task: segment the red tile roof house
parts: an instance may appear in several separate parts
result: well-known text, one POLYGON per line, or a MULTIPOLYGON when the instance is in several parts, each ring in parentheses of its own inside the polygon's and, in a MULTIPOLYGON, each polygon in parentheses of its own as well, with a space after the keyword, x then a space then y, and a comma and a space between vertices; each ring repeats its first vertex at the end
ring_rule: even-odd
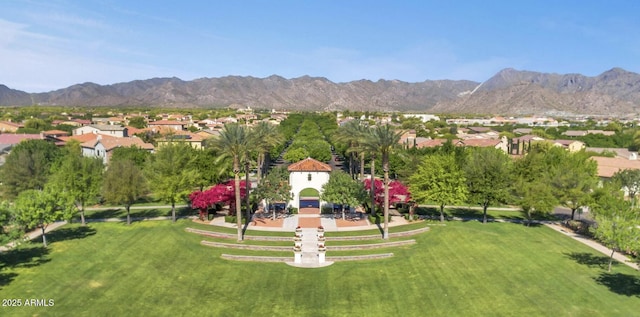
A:
POLYGON ((491 147, 502 150, 504 153, 508 153, 508 141, 506 137, 503 137, 499 139, 469 139, 459 140, 456 145, 459 146, 482 147, 491 147))
MULTIPOLYGON (((424 141, 416 143, 416 148, 421 148, 430 147, 428 148, 440 146, 447 142, 447 139, 429 139, 424 141)), ((456 142, 454 139, 452 142, 456 142)))
MULTIPOLYGON (((614 157, 615 158, 594 156, 590 158, 598 163, 597 171, 597 175, 602 179, 610 179, 616 172, 627 169, 636 170, 640 170, 640 162, 637 158, 637 153, 636 155, 632 155, 628 158, 614 157)), ((626 195, 628 195, 628 191, 627 188, 622 188, 626 195)))
POLYGON ((57 138, 63 136, 69 136, 69 132, 60 130, 50 130, 46 131, 43 131, 42 134, 45 137, 50 137, 57 138))
MULTIPOLYGON (((508 149, 508 140, 504 137, 500 139, 453 139, 452 142, 455 146, 486 147, 492 147, 497 148, 507 153, 508 149)), ((421 142, 416 145, 417 148, 432 147, 442 146, 443 144, 447 142, 447 139, 434 139, 421 142)))
POLYGON ((111 125, 91 124, 93 125, 84 126, 77 128, 73 130, 73 135, 92 134, 99 134, 117 137, 128 137, 128 129, 120 126, 111 125))
POLYGON ((159 130, 170 129, 174 130, 179 131, 185 130, 186 128, 187 123, 185 122, 176 121, 168 120, 160 120, 158 121, 148 122, 148 127, 155 130, 159 130))
POLYGON ((109 163, 110 158, 114 149, 120 147, 127 147, 136 146, 151 152, 153 152, 155 148, 152 144, 146 143, 139 138, 135 137, 120 138, 118 137, 112 137, 105 135, 95 135, 95 139, 87 141, 81 144, 82 152, 84 156, 91 157, 101 157, 105 165, 109 163))
POLYGON ((0 152, 7 152, 14 146, 24 140, 37 139, 43 139, 43 136, 40 134, 0 134, 0 152))
POLYGON ((7 121, 0 121, 0 132, 4 133, 5 132, 16 132, 18 128, 24 127, 23 126, 23 124, 7 121))

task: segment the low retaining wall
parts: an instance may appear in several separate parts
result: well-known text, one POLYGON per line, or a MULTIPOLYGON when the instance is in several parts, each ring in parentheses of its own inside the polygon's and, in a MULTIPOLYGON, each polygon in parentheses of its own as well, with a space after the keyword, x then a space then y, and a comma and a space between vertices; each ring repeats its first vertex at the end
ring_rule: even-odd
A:
POLYGON ((395 254, 391 253, 384 253, 382 254, 361 255, 355 256, 327 256, 326 259, 327 261, 331 261, 335 262, 340 261, 350 261, 367 260, 382 259, 391 257, 395 254))
MULTIPOLYGON (((237 238, 237 234, 215 232, 192 228, 188 227, 189 228, 185 228, 185 231, 205 236, 208 236, 216 238, 233 239, 237 238)), ((291 237, 277 236, 255 236, 245 235, 244 238, 245 240, 262 241, 292 241, 293 237, 293 231, 291 237)))
MULTIPOLYGON (((340 241, 363 240, 372 240, 381 239, 382 235, 373 235, 351 236, 343 236, 333 237, 324 235, 329 242, 331 240, 336 241, 340 241)), ((431 228, 427 227, 422 228, 408 231, 394 233, 390 233, 388 237, 403 237, 410 236, 418 234, 429 231, 430 229, 431 228)))
POLYGON ((222 253, 221 258, 229 260, 241 261, 256 262, 288 262, 293 260, 293 257, 280 257, 258 256, 251 256, 235 255, 223 254, 222 253))
POLYGON ((208 241, 203 240, 200 244, 207 246, 224 248, 237 249, 249 250, 260 251, 293 251, 293 246, 274 246, 252 245, 238 244, 228 243, 224 243, 208 241))
POLYGON ((413 240, 398 241, 394 242, 378 243, 374 244, 356 245, 346 245, 336 246, 328 245, 326 246, 328 251, 340 251, 359 250, 376 249, 381 248, 402 246, 415 244, 417 242, 413 240))
MULTIPOLYGON (((294 257, 280 257, 258 256, 231 255, 227 254, 222 254, 221 258, 229 260, 241 261, 256 262, 292 262, 294 257)), ((393 256, 393 253, 386 253, 382 254, 363 255, 355 256, 334 256, 326 257, 326 260, 334 262, 343 261, 351 261, 368 260, 383 259, 388 258, 393 256)))

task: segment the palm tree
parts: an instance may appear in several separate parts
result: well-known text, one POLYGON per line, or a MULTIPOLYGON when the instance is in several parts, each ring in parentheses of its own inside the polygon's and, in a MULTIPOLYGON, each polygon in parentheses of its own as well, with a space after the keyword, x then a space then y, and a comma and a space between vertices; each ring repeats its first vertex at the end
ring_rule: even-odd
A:
POLYGON ((382 164, 384 175, 384 224, 383 239, 389 239, 388 228, 389 204, 389 155, 393 148, 397 146, 401 136, 401 131, 395 131, 388 125, 379 125, 370 129, 369 134, 365 137, 363 145, 367 149, 374 155, 375 153, 379 154, 382 160, 382 164))
POLYGON ((354 155, 360 159, 360 179, 364 178, 364 167, 365 151, 362 144, 364 138, 368 132, 367 128, 363 126, 359 120, 352 120, 347 123, 338 130, 335 136, 336 141, 347 144, 349 147, 346 152, 350 154, 349 160, 350 174, 352 175, 356 172, 353 168, 354 164, 354 155))
POLYGON ((235 188, 235 214, 237 219, 238 241, 242 241, 243 237, 240 190, 240 179, 239 175, 240 171, 240 163, 243 158, 246 158, 249 145, 248 131, 244 126, 236 124, 226 124, 222 130, 219 137, 215 140, 213 145, 223 156, 226 155, 232 157, 235 188))
POLYGON ((283 138, 275 125, 262 121, 252 129, 252 133, 251 142, 253 146, 252 147, 257 150, 258 154, 257 159, 257 176, 258 182, 261 178, 262 174, 266 172, 265 168, 267 155, 274 147, 283 142, 283 138))

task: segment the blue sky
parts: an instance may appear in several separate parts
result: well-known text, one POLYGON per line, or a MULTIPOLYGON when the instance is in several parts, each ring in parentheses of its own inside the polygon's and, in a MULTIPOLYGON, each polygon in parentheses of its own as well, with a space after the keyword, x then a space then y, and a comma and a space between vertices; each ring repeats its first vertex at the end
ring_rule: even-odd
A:
POLYGON ((446 1, 272 0, 256 1, 32 0, 2 0, 0 14, 0 84, 29 92, 49 91, 84 82, 107 84, 156 77, 178 77, 184 80, 232 75, 266 77, 275 74, 289 79, 306 75, 324 77, 337 83, 362 79, 395 79, 410 82, 441 79, 466 79, 482 82, 504 68, 559 73, 578 73, 593 77, 616 66, 640 73, 640 1, 547 0, 497 1, 446 1))

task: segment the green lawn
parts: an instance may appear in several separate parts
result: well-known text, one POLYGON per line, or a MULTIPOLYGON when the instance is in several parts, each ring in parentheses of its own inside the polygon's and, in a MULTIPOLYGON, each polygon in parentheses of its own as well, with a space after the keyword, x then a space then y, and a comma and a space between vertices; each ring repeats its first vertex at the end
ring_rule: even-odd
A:
POLYGON ((527 228, 521 225, 501 223, 450 222, 443 226, 433 226, 431 231, 415 236, 417 245, 393 249, 395 256, 389 259, 360 262, 344 262, 320 269, 293 268, 281 263, 257 263, 233 262, 220 259, 220 253, 240 254, 235 250, 219 249, 199 245, 202 236, 185 232, 184 228, 194 224, 183 219, 174 225, 169 221, 136 222, 129 227, 122 223, 93 223, 87 230, 71 224, 49 235, 50 249, 41 249, 38 244, 0 255, 0 293, 4 299, 22 298, 54 299, 54 307, 0 307, 0 316, 58 316, 167 316, 171 315, 194 316, 630 316, 637 315, 640 304, 640 273, 622 265, 616 265, 612 274, 606 274, 606 258, 587 247, 543 226, 527 228))
MULTIPOLYGON (((85 217, 88 219, 121 218, 126 218, 126 209, 123 207, 117 207, 103 209, 93 209, 85 211, 85 217)), ((130 213, 131 217, 152 217, 171 216, 171 207, 164 208, 158 208, 130 209, 130 213)), ((176 208, 176 215, 179 216, 196 215, 198 211, 195 211, 190 208, 176 208)), ((80 217, 79 213, 74 214, 74 220, 79 221, 80 217)))
MULTIPOLYGON (((462 207, 445 207, 444 211, 445 213, 445 217, 472 218, 481 219, 483 215, 483 211, 480 209, 474 209, 462 207)), ((526 219, 524 214, 519 211, 499 209, 493 209, 489 208, 487 211, 487 219, 501 219, 522 220, 526 219)), ((440 213, 439 208, 431 207, 420 207, 417 212, 419 215, 429 215, 439 220, 440 213)), ((543 217, 535 215, 533 219, 540 220, 554 220, 554 215, 547 215, 543 217)))

